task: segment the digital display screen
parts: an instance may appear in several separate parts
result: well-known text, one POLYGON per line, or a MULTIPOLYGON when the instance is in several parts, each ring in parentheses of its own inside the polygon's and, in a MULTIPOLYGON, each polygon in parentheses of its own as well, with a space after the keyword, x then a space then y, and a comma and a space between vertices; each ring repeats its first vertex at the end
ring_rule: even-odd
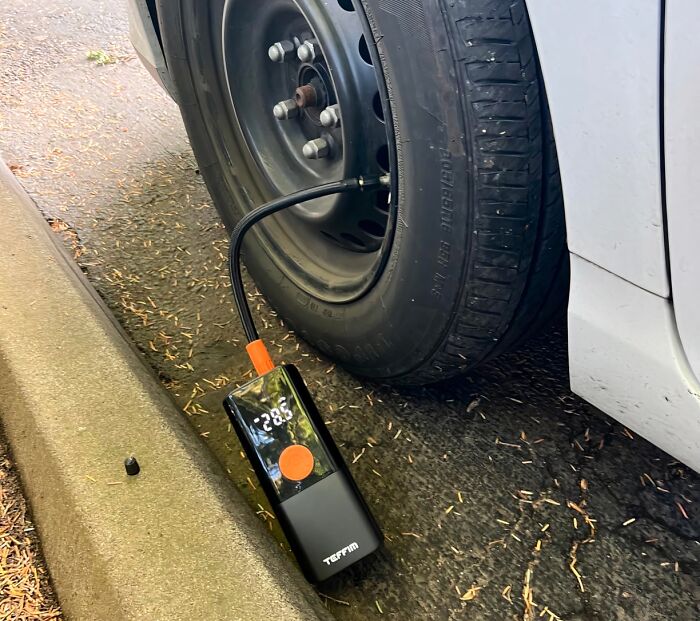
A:
POLYGON ((234 407, 234 413, 256 451, 258 457, 282 501, 319 481, 336 470, 332 459, 324 449, 311 419, 307 414, 287 372, 283 367, 278 367, 263 376, 255 379, 231 393, 229 401, 234 407))

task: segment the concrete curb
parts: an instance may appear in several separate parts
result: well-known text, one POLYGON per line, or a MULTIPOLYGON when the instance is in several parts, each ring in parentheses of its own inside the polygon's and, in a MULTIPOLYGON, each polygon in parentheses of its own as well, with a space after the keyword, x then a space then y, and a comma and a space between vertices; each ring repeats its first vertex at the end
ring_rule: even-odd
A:
POLYGON ((149 621, 251 619, 310 620, 329 617, 317 596, 284 557, 137 354, 84 276, 58 243, 34 205, 5 165, 0 163, 0 416, 23 480, 59 599, 67 618, 97 620, 143 619, 149 621), (139 477, 127 478, 122 460, 133 452, 143 468, 139 477))

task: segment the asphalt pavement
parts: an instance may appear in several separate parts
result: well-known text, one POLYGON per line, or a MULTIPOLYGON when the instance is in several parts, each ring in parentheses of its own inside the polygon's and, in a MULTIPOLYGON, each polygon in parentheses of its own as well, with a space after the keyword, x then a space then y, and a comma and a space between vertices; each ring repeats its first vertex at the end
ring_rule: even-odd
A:
MULTIPOLYGON (((258 324, 277 361, 297 363, 386 535, 386 548, 373 559, 319 590, 325 602, 339 619, 440 619, 693 620, 700 617, 700 476, 570 393, 568 389, 565 324, 559 320, 538 339, 458 380, 426 388, 398 389, 354 379, 295 337, 251 285, 258 324)), ((42 5, 26 0, 8 0, 0 24, 0 152, 145 357, 198 433, 226 468, 283 549, 288 550, 220 405, 227 387, 245 381, 250 371, 229 291, 226 267, 227 236, 198 173, 177 109, 141 67, 128 42, 125 6, 100 0, 58 0, 42 5)))

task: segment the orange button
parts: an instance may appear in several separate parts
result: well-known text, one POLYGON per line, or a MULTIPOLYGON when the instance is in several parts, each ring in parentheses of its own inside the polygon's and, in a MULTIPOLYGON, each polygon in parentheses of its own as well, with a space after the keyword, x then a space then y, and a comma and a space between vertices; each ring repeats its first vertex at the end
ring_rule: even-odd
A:
POLYGON ((306 446, 294 444, 289 446, 282 451, 279 460, 280 471, 285 478, 292 481, 301 481, 312 473, 314 466, 314 458, 312 453, 306 446))

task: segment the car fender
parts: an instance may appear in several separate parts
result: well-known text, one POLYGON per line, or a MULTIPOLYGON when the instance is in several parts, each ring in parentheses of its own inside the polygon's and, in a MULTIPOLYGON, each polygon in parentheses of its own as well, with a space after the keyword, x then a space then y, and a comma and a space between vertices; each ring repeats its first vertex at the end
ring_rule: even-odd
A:
POLYGON ((129 25, 129 36, 132 44, 141 62, 158 83, 172 98, 176 100, 174 85, 169 75, 158 33, 156 9, 154 2, 150 8, 146 0, 127 0, 127 5, 129 25))

